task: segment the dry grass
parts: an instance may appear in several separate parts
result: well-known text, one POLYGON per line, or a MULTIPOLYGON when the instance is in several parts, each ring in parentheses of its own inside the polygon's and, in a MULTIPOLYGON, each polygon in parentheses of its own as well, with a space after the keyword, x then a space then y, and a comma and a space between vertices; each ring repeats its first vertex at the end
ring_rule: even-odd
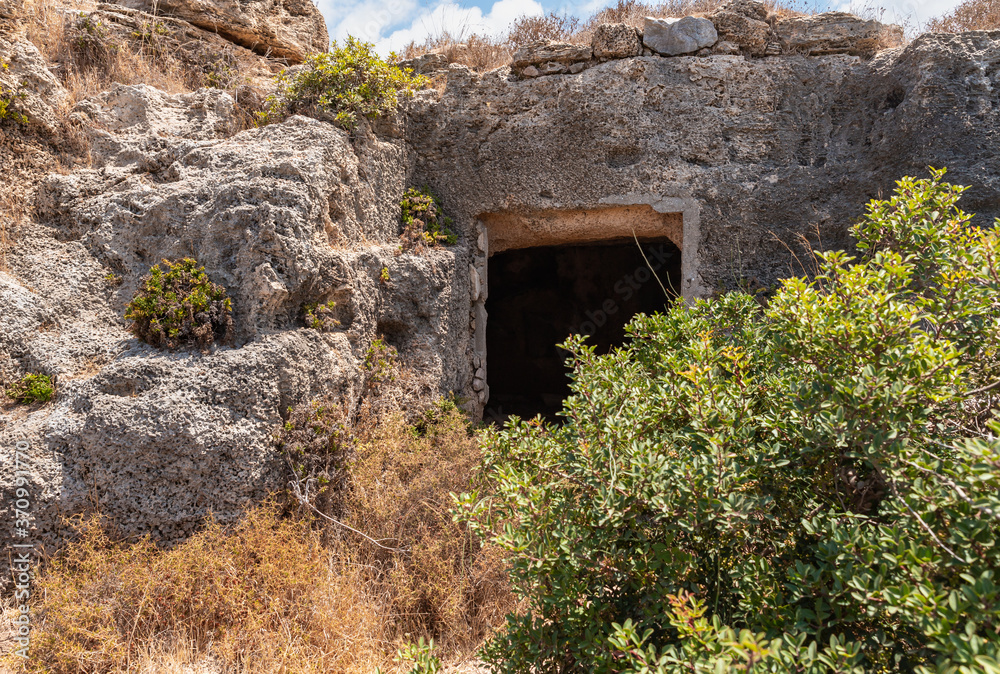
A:
POLYGON ((157 49, 155 30, 150 31, 150 39, 136 41, 117 39, 110 28, 101 22, 80 18, 79 12, 93 10, 97 5, 87 0, 25 0, 23 13, 26 35, 54 67, 70 94, 70 104, 112 88, 116 84, 147 84, 171 93, 181 93, 197 88, 197 84, 174 56, 157 49))
POLYGON ((929 22, 925 28, 930 32, 956 33, 979 30, 1000 30, 1000 0, 967 0, 955 8, 952 12, 929 22))
MULTIPOLYGON (((212 672, 270 673, 395 671, 394 654, 403 643, 433 636, 445 661, 464 661, 514 607, 502 558, 496 550, 481 548, 473 535, 450 518, 451 492, 467 490, 479 460, 478 444, 465 418, 450 404, 438 404, 408 424, 401 414, 374 414, 375 405, 361 405, 353 427, 347 428, 353 456, 346 483, 337 483, 340 522, 380 542, 377 546, 342 525, 283 511, 273 504, 252 509, 239 524, 227 528, 211 521, 203 530, 171 550, 161 549, 148 539, 130 543, 116 541, 109 524, 96 517, 78 520, 79 538, 41 568, 34 589, 32 655, 25 671, 59 674, 85 672, 188 672, 198 662, 212 672)), ((6 665, 21 666, 9 655, 6 665)))

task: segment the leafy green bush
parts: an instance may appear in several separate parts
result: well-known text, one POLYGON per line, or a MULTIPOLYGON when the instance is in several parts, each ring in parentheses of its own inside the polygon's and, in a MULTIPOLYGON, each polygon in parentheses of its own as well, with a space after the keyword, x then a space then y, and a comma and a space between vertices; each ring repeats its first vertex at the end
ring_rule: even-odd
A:
POLYGON ((1000 426, 993 421, 1000 384, 1000 239, 996 230, 975 228, 955 205, 964 189, 942 182, 943 170, 928 180, 902 179, 890 200, 872 202, 854 232, 864 257, 857 261, 840 251, 820 254, 817 278, 785 280, 765 309, 744 293, 672 308, 666 315, 639 316, 629 325, 630 344, 602 357, 576 337, 566 341, 575 375, 562 426, 517 420, 486 437, 486 470, 497 491, 493 497, 462 496, 460 516, 512 553, 512 580, 527 605, 484 650, 497 671, 680 672, 767 671, 780 672, 1000 672, 1000 426))
POLYGON ((409 643, 398 651, 397 662, 413 664, 408 674, 437 674, 442 671, 442 665, 440 659, 433 654, 435 646, 432 638, 427 644, 421 636, 416 643, 409 643))
POLYGON ((231 343, 233 338, 233 324, 231 316, 231 301, 227 296, 224 288, 211 282, 204 270, 194 259, 186 258, 175 262, 165 260, 151 269, 150 275, 144 278, 142 287, 127 307, 125 318, 132 321, 132 331, 140 339, 153 346, 172 349, 185 344, 195 344, 204 351, 214 343, 231 343))
POLYGON ((6 390, 7 396, 21 404, 30 404, 40 402, 47 402, 51 400, 55 391, 51 376, 40 374, 28 374, 8 386, 6 390))
POLYGON ((335 41, 329 51, 307 57, 303 68, 292 74, 284 71, 277 77, 278 91, 268 99, 268 108, 260 116, 263 124, 279 121, 293 114, 302 114, 328 120, 348 130, 353 129, 361 118, 373 119, 396 110, 400 96, 411 96, 429 81, 424 76, 413 76, 411 70, 403 70, 382 60, 374 50, 374 45, 348 37, 345 46, 339 47, 335 41))
POLYGON ((457 242, 457 236, 451 229, 453 222, 451 218, 444 216, 440 201, 428 189, 420 190, 410 187, 404 194, 401 204, 401 217, 404 228, 402 238, 404 250, 421 250, 424 246, 453 245, 457 242))

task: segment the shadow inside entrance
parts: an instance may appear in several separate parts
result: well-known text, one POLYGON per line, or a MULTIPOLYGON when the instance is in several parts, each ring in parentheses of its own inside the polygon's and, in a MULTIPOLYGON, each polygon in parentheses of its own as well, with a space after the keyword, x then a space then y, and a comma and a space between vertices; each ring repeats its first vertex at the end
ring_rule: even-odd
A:
POLYGON ((680 289, 681 253, 670 240, 643 241, 641 252, 633 239, 590 245, 540 247, 511 250, 493 255, 488 262, 487 337, 488 380, 490 394, 483 420, 502 424, 510 414, 527 419, 539 414, 549 421, 558 421, 563 400, 569 395, 569 370, 564 363, 567 353, 556 346, 573 333, 589 334, 588 342, 602 355, 625 342, 624 327, 635 314, 664 311, 680 289), (656 277, 666 286, 666 295, 656 277))

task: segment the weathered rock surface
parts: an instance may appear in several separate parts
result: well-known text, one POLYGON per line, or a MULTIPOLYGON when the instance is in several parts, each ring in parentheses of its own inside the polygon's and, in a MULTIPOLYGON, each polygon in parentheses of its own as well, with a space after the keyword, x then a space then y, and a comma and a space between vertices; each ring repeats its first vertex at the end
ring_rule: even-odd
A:
POLYGON ((876 20, 863 20, 851 14, 842 12, 828 12, 815 15, 783 19, 777 22, 776 31, 787 51, 812 55, 844 54, 872 55, 877 50, 885 27, 876 20))
POLYGON ((285 59, 290 63, 301 63, 309 53, 326 50, 330 45, 324 18, 311 0, 120 0, 118 4, 145 12, 176 17, 205 30, 215 32, 228 40, 262 55, 285 59))
POLYGON ((642 42, 638 30, 630 25, 620 24, 600 24, 594 31, 592 39, 592 52, 595 59, 627 58, 641 55, 642 49, 642 42))
POLYGON ((964 205, 987 225, 1000 211, 1000 107, 995 103, 996 75, 1000 70, 1000 33, 921 37, 904 49, 886 51, 867 62, 852 56, 786 57, 747 60, 741 56, 645 57, 600 63, 574 78, 543 78, 512 82, 487 76, 446 90, 440 103, 416 100, 408 130, 410 144, 419 151, 414 180, 437 190, 457 222, 468 228, 493 213, 531 223, 546 214, 601 209, 615 203, 660 203, 671 198, 697 204, 697 222, 683 236, 697 236, 696 250, 698 273, 690 282, 706 290, 735 286, 740 277, 768 284, 799 269, 786 250, 802 234, 823 248, 850 248, 847 226, 862 214, 866 200, 889 192, 902 174, 925 176, 928 165, 949 167, 951 179, 974 187, 966 195, 964 205))
POLYGON ((200 28, 184 20, 160 14, 156 15, 116 4, 100 3, 95 10, 80 12, 73 24, 76 39, 94 44, 92 48, 116 49, 116 45, 129 44, 135 49, 153 50, 162 56, 178 62, 187 74, 188 83, 194 88, 210 84, 227 89, 239 78, 259 79, 272 77, 283 64, 269 61, 251 50, 227 40, 214 31, 200 28))
POLYGON ((550 40, 541 40, 521 47, 514 55, 511 64, 511 70, 524 75, 527 68, 535 68, 542 74, 555 74, 569 71, 570 65, 591 60, 593 53, 590 46, 558 42, 550 40))
POLYGON ((775 37, 768 22, 768 13, 763 3, 756 0, 731 0, 722 5, 709 17, 718 32, 720 40, 734 44, 744 53, 751 56, 762 56, 766 53, 768 44, 773 41, 775 37))
POLYGON ((429 74, 447 70, 449 63, 448 56, 438 53, 428 53, 416 57, 412 59, 407 59, 399 62, 399 67, 412 69, 415 74, 429 74))
POLYGON ((655 52, 667 56, 691 54, 715 44, 718 39, 718 34, 711 20, 689 16, 679 19, 668 18, 662 19, 647 17, 644 22, 643 35, 643 44, 655 52))
POLYGON ((12 36, 0 35, 0 91, 5 99, 11 100, 11 113, 24 115, 30 124, 34 124, 48 132, 53 132, 58 125, 57 111, 66 101, 67 91, 49 69, 45 60, 34 45, 29 41, 12 36))
MULTIPOLYGON (((333 125, 301 117, 229 137, 222 132, 232 101, 226 94, 209 89, 173 97, 144 86, 121 87, 77 106, 78 120, 95 128, 94 168, 51 176, 39 190, 35 223, 24 232, 9 260, 11 275, 0 275, 0 372, 8 377, 36 370, 55 376, 59 392, 55 403, 37 410, 0 409, 0 448, 11 452, 15 437, 30 442, 38 534, 54 536, 59 513, 78 511, 95 500, 128 531, 172 539, 184 535, 211 511, 226 521, 279 485, 281 474, 272 437, 286 408, 324 395, 356 400, 364 351, 376 336, 384 337, 420 375, 429 393, 474 395, 469 347, 469 266, 462 248, 432 250, 422 255, 398 254, 398 205, 407 172, 401 142, 359 131, 353 139, 333 125), (239 331, 236 347, 218 347, 208 354, 157 351, 132 338, 123 319, 124 307, 153 263, 183 256, 194 256, 231 295, 239 331), (301 326, 302 304, 335 300, 341 329, 326 334, 301 326), (106 283, 109 271, 123 278, 120 286, 106 283), (383 267, 392 281, 380 280, 383 267)), ((0 484, 11 485, 14 471, 8 461, 0 470, 0 484)))

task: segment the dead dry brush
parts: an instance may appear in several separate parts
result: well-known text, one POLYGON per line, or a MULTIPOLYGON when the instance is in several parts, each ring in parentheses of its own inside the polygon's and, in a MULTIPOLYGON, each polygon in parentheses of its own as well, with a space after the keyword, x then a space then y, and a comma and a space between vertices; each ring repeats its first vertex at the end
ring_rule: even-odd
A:
POLYGON ((434 639, 445 662, 462 662, 517 609, 508 584, 504 555, 495 547, 485 546, 451 515, 452 495, 475 486, 481 456, 477 433, 451 399, 433 402, 422 379, 401 369, 392 349, 383 344, 367 354, 363 400, 355 406, 316 401, 292 410, 277 436, 289 464, 290 493, 249 511, 238 524, 223 526, 210 520, 199 533, 167 550, 148 538, 132 543, 114 535, 113 523, 98 516, 76 518, 77 538, 41 567, 34 587, 32 657, 26 671, 51 673, 162 671, 203 663, 220 672, 351 672, 396 671, 394 657, 398 648, 421 637, 434 639), (401 396, 410 396, 410 405, 400 406, 401 396))

